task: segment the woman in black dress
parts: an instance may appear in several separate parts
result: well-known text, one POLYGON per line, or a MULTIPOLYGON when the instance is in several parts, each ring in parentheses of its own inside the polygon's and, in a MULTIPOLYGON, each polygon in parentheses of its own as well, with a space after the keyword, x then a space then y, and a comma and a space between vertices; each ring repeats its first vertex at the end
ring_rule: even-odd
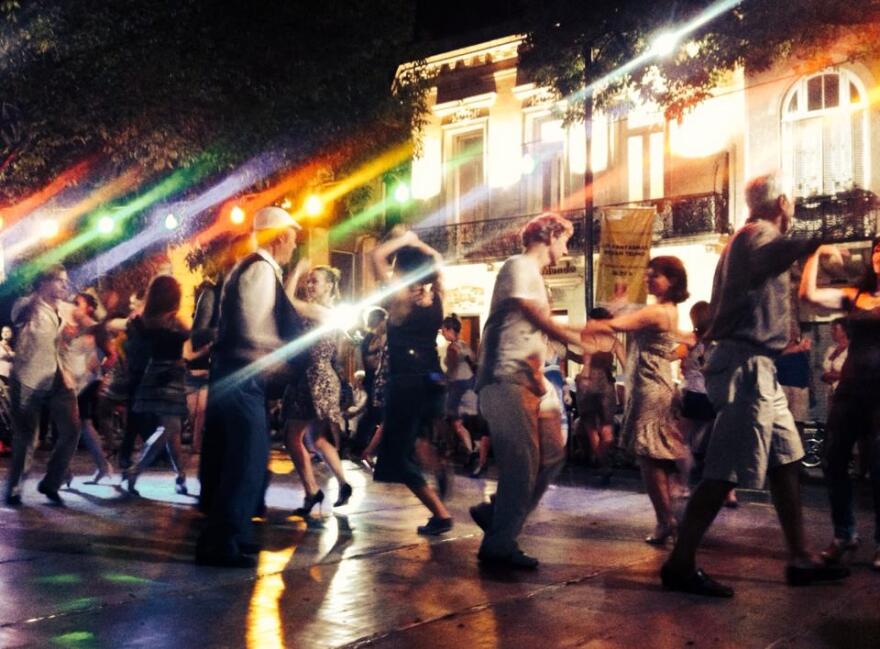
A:
POLYGON ((437 535, 449 531, 453 523, 450 513, 423 476, 416 450, 418 438, 430 438, 435 422, 443 416, 444 395, 443 376, 435 341, 443 319, 442 287, 439 269, 442 259, 437 252, 419 240, 416 234, 410 231, 389 240, 375 249, 372 259, 378 278, 389 281, 394 292, 389 300, 387 329, 388 381, 385 390, 385 419, 374 476, 377 481, 405 484, 430 511, 431 517, 425 525, 418 527, 418 534, 437 535), (388 261, 394 257, 394 270, 388 261))
POLYGON ((164 446, 168 450, 176 475, 176 491, 180 494, 187 494, 185 469, 181 446, 181 433, 184 419, 187 415, 185 388, 185 367, 183 357, 184 345, 189 337, 189 332, 178 316, 181 299, 181 286, 172 276, 160 275, 153 279, 148 289, 143 314, 130 321, 128 328, 129 343, 135 338, 149 351, 149 361, 135 392, 131 412, 154 415, 156 423, 153 433, 147 440, 136 464, 123 472, 123 480, 127 481, 129 494, 139 495, 135 485, 141 471, 149 466, 164 446))

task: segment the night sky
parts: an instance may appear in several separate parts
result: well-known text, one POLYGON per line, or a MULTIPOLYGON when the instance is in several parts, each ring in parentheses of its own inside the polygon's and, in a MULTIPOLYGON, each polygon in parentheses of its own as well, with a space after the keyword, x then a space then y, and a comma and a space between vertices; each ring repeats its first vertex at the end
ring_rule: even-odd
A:
POLYGON ((482 39, 510 33, 515 30, 522 13, 522 3, 516 0, 417 0, 416 39, 429 47, 433 43, 455 46, 475 41, 467 36, 479 35, 482 39))

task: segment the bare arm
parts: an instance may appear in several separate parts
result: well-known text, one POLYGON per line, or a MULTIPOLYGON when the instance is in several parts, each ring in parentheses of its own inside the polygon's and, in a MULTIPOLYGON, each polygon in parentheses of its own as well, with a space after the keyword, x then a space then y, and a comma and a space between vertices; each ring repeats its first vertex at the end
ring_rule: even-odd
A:
POLYGON ((535 302, 531 300, 520 298, 510 298, 512 305, 521 311, 529 322, 544 333, 549 337, 555 340, 580 347, 581 343, 579 336, 567 328, 558 324, 535 302))
POLYGON ((391 267, 388 262, 388 258, 403 247, 413 245, 419 241, 417 235, 411 231, 407 231, 401 235, 388 240, 379 245, 372 251, 371 256, 372 265, 377 278, 381 281, 386 281, 391 273, 391 267))
POLYGON ((799 297, 806 302, 826 309, 839 310, 844 309, 846 300, 855 298, 855 291, 850 288, 843 289, 827 287, 822 289, 817 286, 817 278, 820 259, 825 257, 842 262, 841 252, 835 247, 830 245, 823 245, 808 259, 804 266, 799 291, 799 297))
POLYGON ((637 331, 645 329, 655 329, 663 331, 668 330, 671 323, 671 319, 664 305, 649 305, 631 313, 624 314, 608 320, 592 320, 588 322, 584 330, 595 332, 613 333, 637 331))

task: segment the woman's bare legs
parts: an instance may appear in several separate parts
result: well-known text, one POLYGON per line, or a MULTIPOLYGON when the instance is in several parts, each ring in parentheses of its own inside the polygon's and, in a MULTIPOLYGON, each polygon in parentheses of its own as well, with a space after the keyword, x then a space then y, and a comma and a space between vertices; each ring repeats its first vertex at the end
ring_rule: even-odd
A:
POLYGON ((652 458, 644 457, 639 457, 639 463, 645 487, 655 511, 658 532, 662 533, 675 527, 676 522, 672 512, 668 471, 663 462, 652 458))
MULTIPOLYGON (((328 426, 324 424, 320 424, 316 427, 315 446, 339 482, 340 487, 347 482, 341 460, 336 446, 323 434, 319 432, 321 428, 327 428, 328 426)), ((335 440, 338 435, 338 427, 334 424, 330 424, 329 429, 335 440)))
POLYGON ((304 444, 304 439, 307 428, 308 422, 300 420, 288 420, 285 425, 285 438, 287 449, 302 484, 308 496, 313 496, 320 490, 315 478, 310 455, 304 444))
POLYGON ((464 425, 461 418, 450 419, 450 424, 462 445, 470 455, 474 450, 474 447, 470 433, 464 425))

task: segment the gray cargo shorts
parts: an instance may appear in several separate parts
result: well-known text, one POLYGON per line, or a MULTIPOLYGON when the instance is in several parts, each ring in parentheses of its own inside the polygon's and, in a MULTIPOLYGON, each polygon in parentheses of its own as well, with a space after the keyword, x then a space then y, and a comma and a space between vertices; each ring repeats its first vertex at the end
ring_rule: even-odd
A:
POLYGON ((804 456, 803 446, 784 393, 777 380, 774 358, 757 353, 753 347, 722 340, 710 349, 703 371, 706 379, 707 394, 716 412, 716 417, 707 449, 703 478, 730 482, 746 488, 762 488, 769 468, 799 461, 804 456))

